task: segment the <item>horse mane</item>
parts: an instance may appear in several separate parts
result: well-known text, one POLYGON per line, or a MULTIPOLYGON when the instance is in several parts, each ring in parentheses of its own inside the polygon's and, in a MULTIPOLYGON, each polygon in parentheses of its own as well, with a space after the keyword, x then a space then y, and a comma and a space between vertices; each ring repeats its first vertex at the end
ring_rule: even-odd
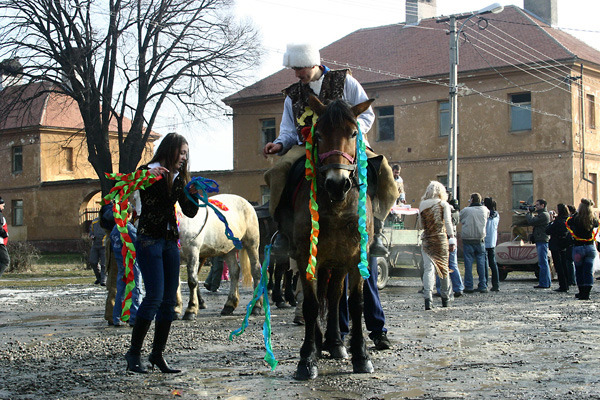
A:
POLYGON ((329 128, 343 125, 346 122, 350 122, 356 125, 356 118, 353 113, 351 107, 349 103, 345 101, 340 99, 336 99, 327 105, 326 111, 323 115, 319 116, 319 123, 323 123, 325 126, 325 128, 329 128))

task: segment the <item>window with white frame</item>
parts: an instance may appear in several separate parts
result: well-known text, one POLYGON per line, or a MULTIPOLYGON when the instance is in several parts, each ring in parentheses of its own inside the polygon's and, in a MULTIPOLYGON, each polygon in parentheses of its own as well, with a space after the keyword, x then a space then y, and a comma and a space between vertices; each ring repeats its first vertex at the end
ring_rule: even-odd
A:
POLYGON ((22 226, 23 224, 23 200, 19 199, 17 200, 12 200, 11 207, 12 222, 12 226, 22 226))
POLYGON ((448 137, 450 130, 450 107, 448 101, 438 102, 438 110, 439 132, 439 137, 448 137))
POLYGON ((511 131, 518 131, 531 130, 532 126, 531 103, 531 93, 523 93, 519 94, 514 94, 510 96, 510 115, 511 131))
POLYGON ((375 112, 377 120, 377 132, 376 141, 393 141, 395 137, 394 128, 394 106, 387 106, 385 107, 379 107, 375 109, 375 112))
POLYGON ((21 173, 23 170, 23 147, 21 146, 13 146, 12 149, 12 172, 15 173, 21 173))
POLYGON ((276 139, 276 135, 275 118, 270 118, 268 119, 260 119, 262 143, 264 147, 268 143, 272 142, 276 139))
POLYGON ((530 171, 526 171, 524 172, 515 172, 511 173, 512 199, 512 209, 518 209, 520 205, 520 201, 524 201, 529 204, 533 204, 533 173, 530 171))

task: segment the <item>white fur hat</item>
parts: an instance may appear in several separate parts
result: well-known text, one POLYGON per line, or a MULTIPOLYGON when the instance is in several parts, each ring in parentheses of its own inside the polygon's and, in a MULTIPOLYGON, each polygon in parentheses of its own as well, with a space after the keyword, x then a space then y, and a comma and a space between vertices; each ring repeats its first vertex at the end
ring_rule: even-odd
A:
POLYGON ((308 44, 288 44, 283 59, 283 66, 290 68, 298 68, 311 67, 321 64, 319 50, 308 44))

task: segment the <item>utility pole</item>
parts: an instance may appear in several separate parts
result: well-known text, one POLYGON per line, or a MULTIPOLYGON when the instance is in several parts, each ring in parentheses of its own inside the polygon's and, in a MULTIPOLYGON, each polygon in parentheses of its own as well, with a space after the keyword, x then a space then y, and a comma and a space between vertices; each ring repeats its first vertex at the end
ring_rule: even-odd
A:
POLYGON ((448 138, 448 165, 447 188, 452 198, 457 199, 458 176, 457 171, 458 145, 457 147, 459 129, 458 118, 458 76, 459 54, 459 37, 465 25, 471 18, 485 14, 502 12, 503 8, 500 4, 495 3, 478 11, 464 14, 453 14, 448 17, 440 18, 435 22, 448 22, 449 26, 450 45, 449 50, 450 71, 449 78, 449 94, 450 124, 448 138), (457 31, 457 20, 465 20, 457 31))

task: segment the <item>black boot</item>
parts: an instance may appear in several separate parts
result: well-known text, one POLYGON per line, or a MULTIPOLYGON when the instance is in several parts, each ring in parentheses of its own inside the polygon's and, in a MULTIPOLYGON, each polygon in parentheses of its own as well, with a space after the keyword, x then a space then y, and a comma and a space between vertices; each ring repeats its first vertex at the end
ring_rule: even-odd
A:
POLYGON ((589 295, 592 287, 590 286, 579 286, 579 293, 576 297, 580 300, 589 300, 589 295))
POLYGON ((449 305, 449 299, 447 298, 442 298, 442 307, 448 307, 449 305))
POLYGON ((382 221, 374 217, 374 236, 373 241, 370 247, 370 257, 385 257, 388 255, 388 251, 383 242, 383 234, 382 236, 383 223, 382 221))
POLYGON ((182 370, 171 369, 163 357, 163 354, 169 334, 171 325, 171 321, 156 321, 155 326, 155 333, 152 352, 148 359, 154 369, 154 366, 158 367, 161 372, 166 373, 178 373, 182 370))
POLYGON ((94 265, 90 263, 90 267, 93 271, 95 275, 96 280, 95 280, 94 284, 100 284, 101 280, 101 275, 100 270, 97 263, 94 267, 94 265))
POLYGON ((132 333, 131 345, 129 351, 126 353, 125 358, 127 362, 127 371, 130 371, 138 373, 147 373, 147 370, 143 367, 140 356, 141 356, 141 350, 143 342, 151 324, 151 321, 137 316, 132 333))
POLYGON ((425 299, 425 310, 431 310, 432 308, 432 301, 429 299, 425 299))

